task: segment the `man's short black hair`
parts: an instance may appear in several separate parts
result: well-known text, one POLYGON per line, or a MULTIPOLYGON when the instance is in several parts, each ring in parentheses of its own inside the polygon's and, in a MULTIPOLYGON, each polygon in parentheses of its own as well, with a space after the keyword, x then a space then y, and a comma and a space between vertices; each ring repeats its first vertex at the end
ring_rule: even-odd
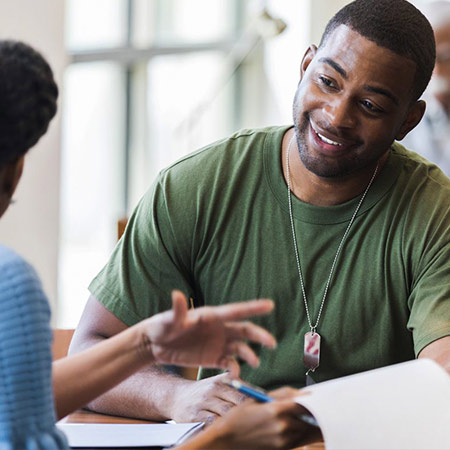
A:
POLYGON ((319 47, 324 45, 333 31, 340 25, 346 25, 361 35, 377 44, 413 61, 417 65, 412 90, 413 99, 417 100, 422 94, 429 82, 434 66, 436 54, 435 41, 432 27, 426 18, 419 10, 406 0, 355 0, 338 11, 328 23, 322 37, 319 47))
POLYGON ((0 44, 0 166, 13 161, 23 155, 33 146, 47 130, 50 121, 55 115, 57 108, 58 89, 53 77, 52 70, 42 55, 26 44, 17 41, 3 40, 0 44))

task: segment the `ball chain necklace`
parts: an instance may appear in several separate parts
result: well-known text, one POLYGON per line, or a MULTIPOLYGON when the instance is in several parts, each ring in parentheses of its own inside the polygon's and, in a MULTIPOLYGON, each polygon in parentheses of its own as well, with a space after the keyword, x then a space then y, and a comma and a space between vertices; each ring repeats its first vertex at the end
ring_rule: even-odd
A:
POLYGON ((286 157, 286 174, 288 194, 288 205, 290 221, 296 260, 301 288, 304 303, 309 327, 310 331, 305 334, 304 339, 304 350, 303 361, 307 370, 306 375, 307 385, 314 383, 310 375, 310 373, 315 371, 319 366, 320 360, 320 344, 321 336, 317 333, 317 329, 336 264, 346 238, 360 208, 376 176, 378 169, 378 163, 372 176, 355 209, 337 249, 325 287, 317 318, 315 324, 312 323, 311 317, 308 305, 304 282, 301 267, 292 209, 292 198, 289 158, 291 147, 295 136, 295 132, 289 142, 286 157))

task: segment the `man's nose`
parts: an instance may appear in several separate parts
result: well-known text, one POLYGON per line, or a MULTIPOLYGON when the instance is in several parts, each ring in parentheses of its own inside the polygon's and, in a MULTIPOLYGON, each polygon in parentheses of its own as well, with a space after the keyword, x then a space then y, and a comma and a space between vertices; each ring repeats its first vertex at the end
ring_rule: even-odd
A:
POLYGON ((357 120, 355 106, 352 102, 351 99, 339 97, 330 103, 327 104, 324 109, 325 115, 331 127, 337 128, 352 128, 356 126, 357 120))

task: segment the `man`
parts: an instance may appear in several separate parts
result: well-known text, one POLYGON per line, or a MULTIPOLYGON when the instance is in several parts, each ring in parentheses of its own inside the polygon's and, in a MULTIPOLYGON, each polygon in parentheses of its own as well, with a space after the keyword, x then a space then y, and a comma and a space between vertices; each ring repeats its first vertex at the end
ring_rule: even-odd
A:
POLYGON ((427 103, 427 109, 423 119, 420 123, 404 140, 404 145, 419 153, 439 166, 447 176, 450 176, 450 1, 433 1, 426 5, 423 11, 432 25, 436 42, 436 62, 431 81, 425 93, 425 99, 427 103))
MULTIPOLYGON (((227 302, 256 297, 271 297, 276 304, 275 315, 257 321, 273 333, 279 344, 276 352, 260 351, 261 365, 258 370, 242 367, 241 378, 270 389, 283 384, 299 386, 420 357, 431 357, 450 369, 450 181, 435 167, 396 143, 420 122, 426 103, 418 100, 431 77, 435 55, 433 32, 425 17, 405 0, 357 0, 339 11, 328 24, 318 48, 311 46, 302 60, 299 85, 294 100, 294 127, 275 127, 259 130, 245 130, 190 155, 163 171, 131 217, 126 233, 115 250, 110 261, 89 287, 92 293, 74 338, 73 351, 83 349, 166 307, 170 290, 177 287, 189 295, 196 305, 227 302)), ((144 371, 90 406, 96 409, 121 414, 183 421, 212 420, 243 399, 220 383, 223 374, 193 382, 162 373, 144 371)), ((202 377, 213 373, 202 371, 202 377)))

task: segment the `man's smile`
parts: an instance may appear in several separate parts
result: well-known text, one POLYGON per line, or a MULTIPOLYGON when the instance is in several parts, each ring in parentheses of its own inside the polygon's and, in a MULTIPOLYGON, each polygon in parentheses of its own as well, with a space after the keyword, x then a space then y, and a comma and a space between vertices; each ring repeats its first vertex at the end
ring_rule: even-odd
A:
POLYGON ((354 147, 360 143, 359 141, 351 141, 335 135, 327 131, 322 130, 320 127, 311 120, 310 121, 310 133, 314 141, 315 147, 318 147, 319 151, 324 152, 328 154, 336 154, 337 152, 341 153, 347 151, 352 147, 354 147))
POLYGON ((325 143, 335 146, 343 146, 343 144, 326 137, 324 134, 321 134, 311 121, 310 123, 312 128, 315 133, 319 138, 319 139, 325 143))

